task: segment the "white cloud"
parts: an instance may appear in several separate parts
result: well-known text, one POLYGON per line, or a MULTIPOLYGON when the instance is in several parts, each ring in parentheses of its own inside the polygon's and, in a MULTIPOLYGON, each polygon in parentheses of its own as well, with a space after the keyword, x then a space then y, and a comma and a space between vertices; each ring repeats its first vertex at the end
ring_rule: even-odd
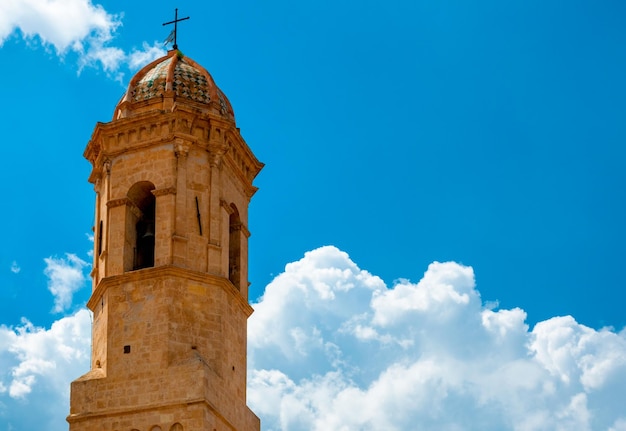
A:
POLYGON ((123 75, 122 69, 129 66, 132 70, 138 67, 138 59, 147 60, 154 59, 166 53, 159 42, 155 42, 151 45, 144 42, 141 48, 128 53, 118 47, 112 45, 116 32, 122 25, 122 15, 109 13, 101 5, 93 4, 91 0, 3 0, 0 4, 0 46, 10 37, 15 34, 32 44, 38 43, 47 48, 52 48, 61 58, 69 52, 78 55, 79 72, 85 67, 94 67, 101 68, 110 76, 120 80, 123 75))
POLYGON ((127 60, 130 68, 133 70, 138 69, 148 64, 152 61, 164 55, 165 51, 161 42, 154 41, 152 45, 150 45, 146 42, 142 43, 142 49, 135 49, 127 56, 127 60))
POLYGON ((575 385, 580 384, 584 390, 589 391, 600 389, 609 381, 620 377, 615 375, 617 371, 626 369, 626 338, 618 336, 607 328, 597 331, 579 324, 571 316, 554 318, 538 323, 533 331, 533 340, 530 348, 535 354, 536 359, 543 364, 545 368, 564 383, 575 385))
POLYGON ((494 303, 484 303, 475 287, 473 269, 453 263, 432 263, 418 284, 403 279, 388 289, 380 278, 358 268, 347 255, 333 247, 324 247, 307 253, 300 261, 290 264, 266 289, 249 322, 249 404, 261 417, 264 430, 396 430, 419 429, 458 430, 621 430, 626 423, 622 399, 626 389, 626 332, 617 333, 609 329, 595 330, 579 324, 571 317, 558 317, 539 323, 531 331, 525 322, 526 313, 519 308, 495 310, 494 303))
POLYGON ((62 318, 54 323, 49 330, 35 326, 24 318, 21 325, 15 328, 0 326, 0 330, 6 343, 5 349, 12 354, 16 362, 5 369, 10 370, 9 395, 15 398, 20 398, 31 392, 33 385, 37 378, 45 379, 47 383, 66 395, 70 387, 65 387, 64 383, 67 379, 59 376, 69 376, 77 371, 67 366, 78 363, 84 365, 88 358, 90 342, 90 318, 88 310, 82 310, 71 316, 62 318))
POLYGON ((83 50, 82 41, 92 41, 102 43, 110 39, 113 33, 121 24, 120 17, 108 13, 99 5, 93 5, 90 0, 4 0, 0 6, 0 42, 2 42, 16 30, 19 29, 23 37, 28 40, 38 39, 44 45, 54 47, 58 53, 63 53, 69 48, 75 50, 83 50))
POLYGON ((73 254, 67 253, 65 258, 54 258, 52 257, 44 259, 46 266, 44 273, 49 278, 48 283, 48 289, 53 294, 55 304, 53 310, 55 312, 61 312, 66 310, 71 306, 73 294, 82 287, 83 287, 86 281, 86 277, 82 271, 89 264, 73 254))
MULTIPOLYGON (((517 431, 560 430, 626 431, 626 414, 622 406, 626 385, 626 330, 617 333, 608 328, 596 330, 577 323, 572 317, 556 317, 539 323, 531 330, 525 322, 526 314, 522 309, 494 309, 494 303, 483 303, 475 288, 473 269, 450 262, 431 264, 418 284, 403 279, 389 289, 380 278, 358 267, 346 254, 333 247, 325 247, 306 253, 303 259, 287 265, 284 272, 268 285, 249 322, 249 375, 248 404, 261 418, 263 431, 334 430, 513 430, 517 431)), ((69 383, 88 368, 90 317, 86 310, 56 321, 50 329, 38 328, 26 321, 16 328, 0 326, 0 425, 10 429, 65 429, 69 383), (30 417, 26 411, 38 411, 31 427, 23 425, 30 417)))
POLYGON ((20 266, 18 265, 16 261, 13 261, 10 268, 11 272, 15 274, 18 274, 21 270, 20 266))
POLYGON ((88 310, 82 310, 72 315, 59 319, 48 329, 37 327, 25 319, 16 327, 0 326, 0 425, 6 429, 41 429, 60 430, 67 429, 64 419, 69 411, 69 383, 89 369, 89 359, 91 319, 88 310))

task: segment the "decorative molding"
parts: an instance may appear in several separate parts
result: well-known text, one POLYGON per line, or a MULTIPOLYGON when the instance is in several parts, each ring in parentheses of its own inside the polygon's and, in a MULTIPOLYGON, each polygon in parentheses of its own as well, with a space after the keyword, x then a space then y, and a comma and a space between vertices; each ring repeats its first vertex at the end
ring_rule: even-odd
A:
POLYGON ((165 188, 152 190, 152 194, 156 197, 158 197, 171 194, 176 194, 176 188, 174 187, 169 187, 165 188))
POLYGON ((220 199, 220 205, 229 215, 233 214, 234 210, 229 204, 228 202, 223 199, 220 199))
POLYGON ((131 203, 129 199, 126 197, 123 198, 110 200, 106 203, 106 204, 108 208, 113 208, 131 203))
POLYGON ((105 159, 103 163, 103 167, 106 174, 108 176, 110 175, 112 162, 108 159, 105 159))
POLYGON ((241 222, 233 224, 229 227, 230 232, 240 231, 243 234, 248 238, 251 236, 250 232, 245 225, 241 222))
POLYGON ((211 167, 214 168, 220 168, 222 163, 224 153, 209 151, 209 162, 211 167))
POLYGON ((247 227, 242 223, 241 224, 240 229, 242 234, 243 233, 246 237, 247 238, 249 238, 251 234, 247 227))
POLYGON ((109 209, 117 207, 124 205, 130 208, 134 215, 138 217, 142 217, 142 213, 135 203, 132 202, 128 197, 124 197, 119 199, 109 200, 106 204, 109 209))
POLYGON ((184 139, 177 138, 174 144, 174 150, 175 154, 177 157, 181 157, 181 156, 186 158, 188 156, 190 148, 190 145, 183 140, 184 139))
POLYGON ((138 219, 143 217, 143 213, 139 207, 133 202, 129 199, 127 203, 127 206, 133 214, 134 216, 138 218, 138 219))
POLYGON ((100 280, 94 290, 90 299, 86 306, 93 311, 99 302, 99 299, 110 286, 118 286, 130 282, 141 282, 151 279, 156 279, 164 277, 183 277, 189 280, 207 284, 221 288, 233 298, 240 309, 244 312, 247 318, 252 314, 253 309, 247 301, 228 279, 222 276, 201 272, 179 267, 175 265, 166 265, 125 272, 122 274, 108 276, 100 280))
POLYGON ((251 186, 247 186, 244 191, 248 199, 251 199, 254 194, 258 191, 258 187, 257 187, 253 185, 249 185, 251 186))

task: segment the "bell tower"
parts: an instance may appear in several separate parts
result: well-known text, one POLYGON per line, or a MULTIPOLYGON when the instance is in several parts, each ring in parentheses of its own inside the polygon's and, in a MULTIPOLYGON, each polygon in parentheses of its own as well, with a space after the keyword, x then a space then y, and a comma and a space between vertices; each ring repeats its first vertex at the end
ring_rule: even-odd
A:
POLYGON ((132 78, 109 123, 98 123, 84 153, 93 168, 89 179, 96 191, 93 277, 93 290, 88 306, 93 313, 91 370, 71 384, 70 431, 259 431, 259 420, 246 405, 246 347, 247 317, 253 312, 248 302, 248 204, 256 189, 252 182, 263 166, 252 153, 237 128, 231 104, 203 67, 175 50, 146 66, 132 78))

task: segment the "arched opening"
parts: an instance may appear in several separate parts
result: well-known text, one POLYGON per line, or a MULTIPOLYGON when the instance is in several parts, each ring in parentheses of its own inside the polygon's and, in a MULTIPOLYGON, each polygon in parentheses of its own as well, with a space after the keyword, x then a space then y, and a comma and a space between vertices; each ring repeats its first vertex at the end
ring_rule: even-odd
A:
POLYGON ((234 204, 230 204, 232 210, 229 219, 229 279, 237 289, 240 289, 241 259, 241 223, 239 213, 234 204))
POLYGON ((154 266, 155 234, 155 198, 151 191, 155 189, 153 184, 149 182, 140 182, 133 185, 128 191, 127 196, 129 203, 127 207, 126 223, 125 266, 125 270, 135 270, 154 266))

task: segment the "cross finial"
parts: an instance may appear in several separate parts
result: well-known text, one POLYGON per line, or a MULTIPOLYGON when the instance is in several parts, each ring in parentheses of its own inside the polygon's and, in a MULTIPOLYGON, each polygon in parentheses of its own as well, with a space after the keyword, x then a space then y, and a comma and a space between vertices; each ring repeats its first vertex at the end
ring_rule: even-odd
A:
POLYGON ((165 41, 165 44, 170 43, 168 42, 173 42, 173 48, 174 50, 178 49, 177 40, 177 23, 181 21, 187 20, 191 17, 187 17, 179 19, 178 16, 178 10, 176 7, 175 12, 175 18, 174 20, 169 22, 163 23, 163 26, 171 24, 174 24, 174 28, 173 30, 165 41))

